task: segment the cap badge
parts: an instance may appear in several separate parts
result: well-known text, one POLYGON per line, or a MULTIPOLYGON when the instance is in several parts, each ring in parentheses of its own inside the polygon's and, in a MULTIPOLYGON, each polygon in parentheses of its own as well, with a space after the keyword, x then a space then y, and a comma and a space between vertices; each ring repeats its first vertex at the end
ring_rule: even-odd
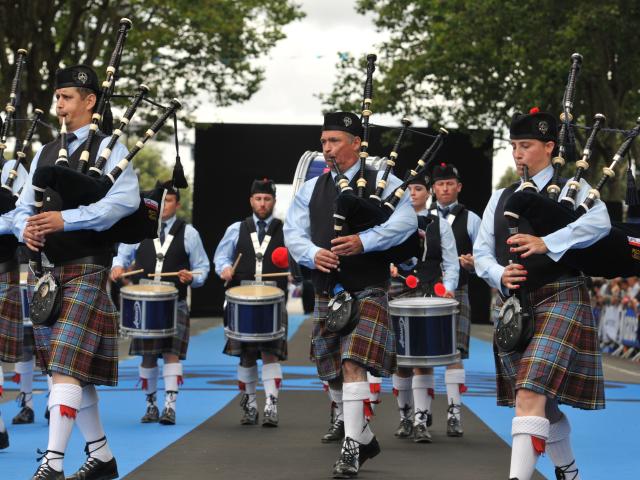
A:
POLYGON ((538 124, 538 129, 542 135, 544 135, 548 132, 549 128, 549 124, 545 121, 540 121, 538 124))
POLYGON ((83 84, 86 84, 88 80, 88 76, 85 72, 79 71, 81 72, 75 72, 75 74, 76 80, 83 84))
POLYGON ((350 117, 346 116, 343 118, 343 122, 346 128, 352 125, 352 119, 350 117))

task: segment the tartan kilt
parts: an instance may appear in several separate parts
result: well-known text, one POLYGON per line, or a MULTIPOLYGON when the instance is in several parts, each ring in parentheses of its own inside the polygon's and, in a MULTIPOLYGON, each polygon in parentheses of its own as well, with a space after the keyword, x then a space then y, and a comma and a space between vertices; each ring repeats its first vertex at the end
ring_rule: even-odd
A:
POLYGON ((494 357, 496 366, 497 404, 503 406, 515 406, 515 393, 517 389, 525 389, 554 398, 559 402, 578 408, 590 410, 603 409, 605 405, 602 362, 597 333, 597 324, 593 316, 584 277, 561 281, 543 286, 530 294, 531 303, 534 307, 535 328, 533 337, 524 352, 501 353, 494 342, 494 357))
POLYGON ((388 312, 388 298, 386 294, 384 296, 359 300, 359 320, 353 331, 346 335, 329 332, 325 327, 325 320, 328 308, 329 297, 321 295, 316 295, 311 344, 311 356, 315 361, 320 380, 330 381, 341 377, 343 361, 350 360, 359 364, 375 377, 388 377, 397 370, 396 353, 396 340, 388 312))
POLYGON ((465 285, 455 290, 455 298, 459 303, 458 307, 459 311, 456 318, 456 337, 457 349, 460 351, 461 359, 469 359, 469 353, 470 332, 471 324, 471 317, 470 304, 468 292, 468 285, 465 285))
MULTIPOLYGON (((108 272, 103 266, 91 264, 78 264, 55 267, 53 273, 62 285, 62 300, 61 311, 57 321, 52 327, 33 326, 37 357, 45 371, 66 375, 88 384, 115 386, 118 380, 118 314, 106 290, 108 272)), ((34 284, 34 275, 29 273, 29 283, 34 284)))
POLYGON ((239 357, 243 354, 248 354, 255 355, 259 353, 267 353, 275 356, 281 361, 287 360, 288 356, 288 315, 285 308, 283 308, 282 322, 285 329, 285 333, 283 337, 279 339, 266 342, 242 342, 238 340, 227 338, 223 353, 227 355, 239 357))
POLYGON ((19 283, 19 271, 16 270, 0 274, 0 361, 11 363, 21 361, 23 354, 23 338, 24 334, 21 305, 21 295, 19 283))
POLYGON ((169 337, 141 339, 143 338, 134 338, 131 343, 129 353, 136 356, 153 355, 161 358, 163 354, 170 354, 177 355, 180 360, 185 360, 187 352, 189 340, 190 324, 189 313, 186 301, 178 301, 177 318, 177 331, 176 335, 169 337))

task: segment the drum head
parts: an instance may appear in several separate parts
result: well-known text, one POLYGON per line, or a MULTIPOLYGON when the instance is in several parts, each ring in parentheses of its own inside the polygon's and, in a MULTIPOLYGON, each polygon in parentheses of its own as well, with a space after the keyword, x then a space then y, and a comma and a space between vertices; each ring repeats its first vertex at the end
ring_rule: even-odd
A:
POLYGON ((273 286, 263 285, 242 285, 234 287, 227 290, 225 294, 228 300, 233 301, 258 301, 256 302, 283 299, 284 297, 284 292, 279 288, 273 286))
POLYGON ((459 302, 453 299, 437 297, 408 297, 393 300, 389 302, 389 311, 391 315, 402 316, 438 316, 450 314, 457 312, 459 302))
POLYGON ((140 297, 148 298, 178 296, 178 290, 174 286, 155 284, 141 284, 139 285, 129 285, 122 287, 120 291, 122 296, 129 297, 142 298, 140 297))

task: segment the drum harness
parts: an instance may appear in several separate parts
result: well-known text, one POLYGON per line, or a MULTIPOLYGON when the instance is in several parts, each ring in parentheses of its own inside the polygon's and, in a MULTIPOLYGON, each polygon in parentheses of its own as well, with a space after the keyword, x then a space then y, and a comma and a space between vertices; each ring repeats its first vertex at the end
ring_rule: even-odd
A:
POLYGON ((255 254, 255 275, 258 276, 262 274, 263 262, 264 255, 268 247, 271 240, 271 236, 269 233, 265 233, 265 236, 260 244, 258 237, 258 233, 254 231, 250 235, 254 250, 255 254))

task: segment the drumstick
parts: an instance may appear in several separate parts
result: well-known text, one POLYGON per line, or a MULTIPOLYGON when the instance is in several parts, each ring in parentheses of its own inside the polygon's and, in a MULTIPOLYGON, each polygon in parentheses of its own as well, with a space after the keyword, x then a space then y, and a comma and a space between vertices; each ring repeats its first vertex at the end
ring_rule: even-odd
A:
POLYGON ((290 272, 279 272, 277 273, 257 274, 255 276, 256 278, 263 277, 277 277, 286 276, 290 275, 290 272))
MULTIPOLYGON (((157 274, 151 273, 146 276, 151 277, 159 276, 161 277, 172 276, 178 276, 180 272, 165 272, 163 273, 157 274)), ((201 271, 190 271, 186 272, 189 273, 193 275, 201 275, 204 273, 201 271)))
MULTIPOLYGON (((242 256, 242 253, 238 253, 238 255, 236 259, 231 268, 232 270, 232 278, 235 273, 235 271, 237 267, 242 256)), ((229 280, 225 281, 224 286, 226 288, 231 280, 230 278, 229 280)))
POLYGON ((133 275, 141 273, 145 272, 144 271, 144 269, 136 269, 138 270, 134 270, 127 272, 123 273, 119 278, 124 278, 133 275))

